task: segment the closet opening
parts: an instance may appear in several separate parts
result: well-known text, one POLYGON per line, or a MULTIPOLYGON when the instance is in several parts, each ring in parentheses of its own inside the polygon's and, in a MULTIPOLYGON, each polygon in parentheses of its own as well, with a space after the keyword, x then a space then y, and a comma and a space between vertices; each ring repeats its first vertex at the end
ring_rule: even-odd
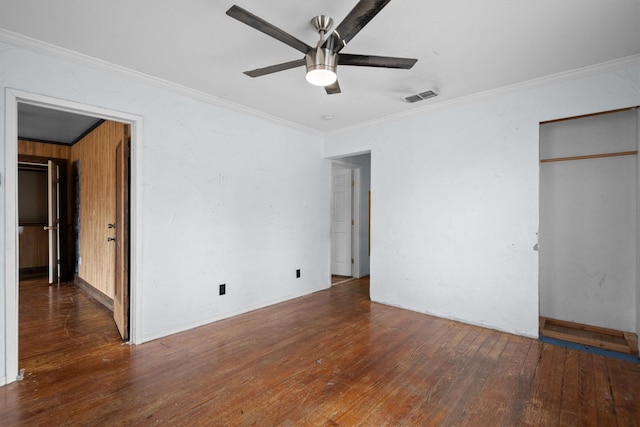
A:
POLYGON ((596 348, 634 355, 638 354, 637 336, 639 323, 638 302, 639 289, 638 278, 638 109, 628 109, 540 123, 540 217, 539 242, 540 336, 572 342, 596 348))

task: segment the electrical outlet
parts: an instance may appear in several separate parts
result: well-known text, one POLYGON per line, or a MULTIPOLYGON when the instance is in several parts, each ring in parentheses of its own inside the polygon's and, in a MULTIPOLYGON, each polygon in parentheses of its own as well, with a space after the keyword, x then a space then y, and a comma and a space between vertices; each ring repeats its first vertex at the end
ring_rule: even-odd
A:
POLYGON ((226 293, 226 284, 220 284, 219 287, 219 295, 225 295, 226 293))
POLYGON ((296 271, 296 278, 300 278, 301 276, 301 271, 302 270, 298 269, 296 271))

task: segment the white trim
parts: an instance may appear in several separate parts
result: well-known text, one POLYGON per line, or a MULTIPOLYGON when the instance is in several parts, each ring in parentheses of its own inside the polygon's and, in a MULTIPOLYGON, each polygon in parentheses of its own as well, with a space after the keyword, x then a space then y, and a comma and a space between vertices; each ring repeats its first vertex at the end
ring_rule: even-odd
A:
POLYGON ((526 81, 510 85, 475 93, 444 101, 428 104, 423 107, 402 112, 360 123, 325 133, 323 136, 336 135, 408 117, 431 111, 436 111, 452 107, 471 103, 489 97, 499 96, 521 91, 550 85, 624 69, 630 66, 640 66, 640 53, 606 62, 566 71, 526 81))
MULTIPOLYGON (((636 335, 640 334, 640 156, 637 156, 636 163, 636 183, 637 187, 636 214, 636 308, 636 329, 635 331, 636 335)), ((640 148, 640 108, 636 112, 636 149, 640 148)), ((640 352, 640 341, 638 344, 638 349, 640 352)))
POLYGON ((143 209, 143 140, 143 118, 135 115, 133 120, 129 122, 131 126, 131 140, 130 147, 131 153, 129 210, 130 218, 129 234, 130 244, 130 261, 129 274, 130 284, 129 288, 130 322, 129 341, 133 344, 139 344, 143 342, 142 335, 142 275, 143 209))
POLYGON ((18 249, 17 242, 18 227, 17 214, 17 170, 18 166, 17 145, 17 95, 9 89, 5 89, 5 154, 4 177, 3 181, 5 198, 4 203, 4 214, 5 218, 4 229, 5 234, 4 249, 5 319, 5 364, 4 371, 6 383, 16 381, 18 373, 18 272, 17 253, 18 249))
POLYGON ((130 342, 134 344, 142 343, 142 330, 141 326, 142 312, 142 184, 143 117, 135 115, 22 91, 6 87, 5 94, 5 170, 4 185, 5 199, 4 203, 5 221, 4 263, 5 275, 5 380, 10 383, 16 380, 18 372, 18 258, 17 235, 18 231, 17 212, 17 167, 18 163, 17 146, 17 132, 18 102, 41 106, 47 108, 77 113, 131 124, 131 166, 130 229, 130 342))
POLYGON ((121 76, 181 95, 237 112, 249 115, 259 119, 264 120, 300 131, 322 137, 323 132, 241 105, 192 88, 187 87, 170 81, 121 66, 68 49, 64 48, 0 28, 0 41, 38 53, 73 62, 80 65, 87 66, 121 76))
POLYGON ((361 188, 361 166, 352 168, 354 184, 352 191, 353 202, 352 205, 352 217, 354 221, 352 229, 352 256, 354 260, 352 267, 352 277, 357 278, 361 278, 360 259, 360 230, 361 222, 360 220, 361 196, 360 192, 361 188))

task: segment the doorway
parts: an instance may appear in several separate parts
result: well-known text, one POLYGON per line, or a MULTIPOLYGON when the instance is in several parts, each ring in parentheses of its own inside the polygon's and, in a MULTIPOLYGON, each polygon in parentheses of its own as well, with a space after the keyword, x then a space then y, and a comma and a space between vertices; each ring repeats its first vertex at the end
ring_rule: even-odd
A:
POLYGON ((638 273, 636 264, 638 227, 637 220, 638 179, 637 136, 638 116, 636 110, 625 110, 542 123, 540 129, 540 232, 539 241, 540 315, 542 319, 550 319, 623 331, 636 332, 637 288, 638 273))
MULTIPOLYGON (((69 231, 66 225, 68 216, 67 199, 68 192, 67 185, 67 159, 22 153, 18 157, 18 231, 19 275, 20 279, 37 277, 40 275, 47 276, 49 285, 72 279, 70 260, 69 231)), ((26 147, 31 142, 22 140, 23 151, 34 152, 26 147)), ((49 145, 38 142, 39 147, 45 147, 49 145)), ((45 150, 39 154, 47 154, 45 150)))
POLYGON ((19 197, 18 201, 19 223, 19 274, 20 280, 29 278, 44 277, 47 273, 49 265, 49 256, 47 236, 48 208, 48 168, 42 162, 20 162, 18 166, 18 175, 19 197))
MULTIPOLYGON (((88 129, 72 129, 76 114, 71 117, 48 109, 31 107, 21 116, 25 109, 19 104, 19 124, 18 159, 42 163, 46 169, 45 193, 47 202, 44 217, 43 244, 48 250, 48 280, 29 284, 30 296, 39 290, 54 299, 62 292, 61 287, 77 285, 112 311, 115 324, 123 340, 128 340, 128 205, 128 125, 113 121, 91 118, 88 129), (33 133, 46 126, 46 119, 51 119, 62 132, 53 132, 43 140, 34 140, 33 133), (72 179, 67 167, 71 161, 74 165, 72 179), (62 158, 50 159, 52 152, 62 158), (86 164, 82 172, 78 164, 86 164), (48 282, 53 289, 43 285, 48 282), (66 215, 72 211, 75 215, 66 215)), ((19 238, 19 260, 21 265, 26 251, 34 250, 22 229, 19 238)), ((34 193, 18 193, 19 205, 27 206, 34 193)), ((49 305, 41 313, 43 321, 52 315, 49 305)), ((20 227, 31 228, 22 222, 23 212, 19 211, 20 227)), ((21 348, 34 348, 30 343, 19 342, 21 348)), ((26 339, 22 332, 23 322, 20 316, 20 339, 26 339)), ((25 285, 21 276, 20 285, 20 297, 25 285)), ((21 361, 30 354, 18 354, 21 361)), ((29 318, 33 319, 38 313, 30 313, 29 318)), ((19 189, 26 189, 20 180, 19 189)), ((82 333, 81 327, 76 333, 82 333)))
POLYGON ((24 103, 58 111, 62 111, 120 122, 130 126, 130 141, 131 147, 129 177, 130 183, 128 239, 130 258, 128 273, 129 285, 129 300, 127 306, 129 310, 129 342, 134 344, 141 343, 139 319, 138 315, 140 303, 138 296, 140 270, 138 261, 140 257, 140 215, 142 180, 141 182, 142 121, 141 117, 102 108, 15 90, 6 89, 5 143, 5 175, 4 179, 6 200, 14 200, 14 203, 5 203, 4 209, 5 217, 5 290, 6 336, 6 383, 14 381, 18 378, 18 288, 19 281, 18 214, 17 204, 18 200, 18 103, 24 103))
POLYGON ((330 269, 333 285, 356 278, 364 277, 369 275, 370 261, 370 206, 371 180, 371 157, 370 153, 365 153, 332 160, 331 193, 331 252, 330 256, 331 262, 330 269))
POLYGON ((331 276, 345 279, 353 276, 355 260, 352 249, 353 237, 355 225, 354 198, 354 194, 358 194, 354 191, 355 181, 353 177, 355 171, 351 168, 341 164, 334 163, 332 166, 331 203, 331 276))

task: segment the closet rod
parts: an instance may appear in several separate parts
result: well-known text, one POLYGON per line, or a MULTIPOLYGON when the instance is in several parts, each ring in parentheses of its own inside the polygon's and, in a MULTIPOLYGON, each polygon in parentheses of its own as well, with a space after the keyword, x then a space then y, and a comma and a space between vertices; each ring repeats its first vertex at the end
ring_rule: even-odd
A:
POLYGON ((624 156, 637 155, 638 151, 634 151, 618 152, 598 154, 578 156, 567 157, 557 158, 541 159, 539 163, 555 162, 566 161, 579 160, 600 158, 624 156))

